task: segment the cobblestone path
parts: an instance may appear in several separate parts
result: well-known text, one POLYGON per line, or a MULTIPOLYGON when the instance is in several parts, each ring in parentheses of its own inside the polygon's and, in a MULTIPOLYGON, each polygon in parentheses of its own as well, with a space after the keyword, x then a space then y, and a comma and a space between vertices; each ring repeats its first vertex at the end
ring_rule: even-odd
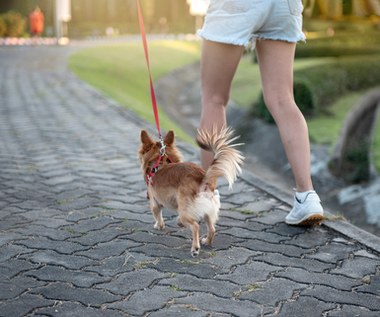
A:
MULTIPOLYGON (((190 256, 190 231, 177 227, 174 214, 165 211, 167 228, 163 232, 155 230, 146 197, 145 185, 139 170, 137 155, 140 128, 154 129, 76 78, 67 70, 67 56, 75 48, 41 47, 0 47, 0 316, 136 316, 165 317, 248 316, 380 316, 380 258, 373 241, 369 244, 347 231, 344 235, 333 229, 334 225, 342 228, 350 225, 340 221, 330 221, 331 225, 308 229, 286 226, 283 219, 290 208, 284 199, 262 186, 259 180, 246 174, 237 183, 231 193, 223 183, 221 189, 222 211, 213 248, 203 248, 198 259, 190 256)), ((198 150, 182 146, 187 159, 196 160, 198 150)))

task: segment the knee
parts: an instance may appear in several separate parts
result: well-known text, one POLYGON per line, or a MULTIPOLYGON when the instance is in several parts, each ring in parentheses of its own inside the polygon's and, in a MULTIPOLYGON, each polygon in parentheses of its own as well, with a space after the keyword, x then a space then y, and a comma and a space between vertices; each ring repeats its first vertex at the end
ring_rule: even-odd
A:
POLYGON ((229 100, 229 96, 230 97, 228 93, 213 93, 211 94, 204 94, 203 97, 203 103, 205 107, 213 108, 216 107, 225 107, 227 104, 229 100))
POLYGON ((296 112, 297 112, 298 114, 299 110, 294 100, 293 96, 289 94, 290 95, 282 94, 284 95, 272 94, 264 94, 264 101, 269 111, 272 115, 274 119, 281 118, 284 114, 288 114, 296 112))

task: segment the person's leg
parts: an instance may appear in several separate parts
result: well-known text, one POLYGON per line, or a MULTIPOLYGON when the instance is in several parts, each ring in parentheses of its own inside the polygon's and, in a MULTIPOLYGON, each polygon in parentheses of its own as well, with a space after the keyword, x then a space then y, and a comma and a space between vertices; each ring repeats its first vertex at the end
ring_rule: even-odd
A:
MULTIPOLYGON (((219 130, 226 126, 226 106, 229 99, 232 80, 240 60, 244 47, 240 46, 225 44, 204 40, 202 48, 201 65, 202 105, 202 110, 200 124, 200 129, 204 129, 210 131, 215 127, 219 130)), ((202 167, 207 169, 213 160, 213 154, 207 151, 201 150, 201 159, 202 167)))
POLYGON ((294 101, 293 90, 293 65, 295 48, 295 44, 279 41, 263 40, 257 42, 257 52, 262 82, 264 97, 265 102, 275 121, 278 127, 283 145, 293 172, 296 184, 296 190, 293 208, 286 217, 285 222, 291 225, 310 225, 319 224, 323 219, 323 208, 320 202, 320 199, 313 189, 310 170, 310 148, 307 125, 304 117, 294 101))
POLYGON ((296 188, 297 192, 305 192, 313 189, 310 171, 310 149, 307 125, 303 115, 295 103, 293 93, 293 66, 295 47, 295 43, 290 43, 282 41, 261 40, 257 42, 256 50, 260 69, 264 98, 265 102, 279 129, 281 139, 295 178, 296 188))

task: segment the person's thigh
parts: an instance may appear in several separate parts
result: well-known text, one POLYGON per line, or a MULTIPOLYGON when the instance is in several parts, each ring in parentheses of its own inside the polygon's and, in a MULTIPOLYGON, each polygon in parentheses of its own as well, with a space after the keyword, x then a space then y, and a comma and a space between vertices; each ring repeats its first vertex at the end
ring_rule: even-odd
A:
POLYGON ((202 48, 201 69, 202 94, 205 101, 210 99, 220 98, 227 102, 228 100, 232 81, 244 49, 244 47, 240 46, 215 42, 204 40, 202 48))
POLYGON ((269 107, 274 104, 277 104, 281 99, 288 98, 293 99, 293 72, 294 56, 296 43, 282 41, 266 40, 258 40, 256 47, 256 51, 258 59, 264 96, 269 107))

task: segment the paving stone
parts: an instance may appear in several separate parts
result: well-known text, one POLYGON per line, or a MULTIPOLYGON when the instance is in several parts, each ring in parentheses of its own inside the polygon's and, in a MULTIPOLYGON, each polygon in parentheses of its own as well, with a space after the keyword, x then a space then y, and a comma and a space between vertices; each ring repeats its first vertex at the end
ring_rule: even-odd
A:
POLYGON ((189 245, 189 241, 187 241, 184 239, 179 238, 171 236, 162 236, 164 235, 158 236, 156 235, 151 232, 145 233, 147 232, 138 232, 128 235, 128 239, 129 239, 136 242, 145 243, 153 243, 162 244, 170 248, 177 248, 185 245, 189 245))
POLYGON ((161 280, 158 285, 163 285, 175 288, 181 291, 194 292, 206 292, 215 295, 219 297, 230 298, 236 293, 240 290, 240 286, 229 282, 216 280, 216 279, 199 278, 189 275, 183 274, 179 274, 174 277, 166 279, 161 280))
POLYGON ((222 274, 217 276, 218 279, 225 280, 242 285, 249 285, 253 284, 257 282, 264 281, 268 279, 270 275, 283 270, 283 267, 278 266, 274 266, 261 262, 255 261, 251 261, 250 263, 243 265, 237 267, 232 273, 228 274, 222 274))
POLYGON ((25 316, 36 308, 47 307, 54 305, 54 301, 46 299, 41 296, 32 294, 24 294, 19 297, 15 299, 8 301, 4 301, 0 302, 0 310, 1 316, 8 317, 16 317, 25 316))
POLYGON ((23 246, 21 246, 13 244, 7 244, 9 245, 5 245, 0 248, 0 263, 6 262, 7 261, 14 257, 17 257, 23 254, 26 254, 32 252, 30 249, 26 248, 23 246))
POLYGON ((331 287, 317 285, 310 289, 306 290, 302 292, 302 295, 314 297, 324 302, 337 303, 343 304, 360 306, 366 308, 370 310, 375 310, 380 311, 380 302, 378 296, 367 294, 337 290, 331 287))
POLYGON ((134 252, 141 252, 153 257, 161 257, 166 258, 166 257, 179 259, 182 260, 191 260, 192 258, 190 252, 191 244, 190 240, 187 245, 181 248, 175 248, 177 249, 167 247, 163 245, 150 243, 133 249, 134 252))
MULTIPOLYGON (((75 237, 70 239, 71 242, 74 242, 80 244, 84 246, 94 246, 100 243, 105 243, 113 240, 117 238, 123 234, 123 232, 120 228, 114 227, 115 228, 108 227, 107 228, 99 230, 95 230, 89 231, 85 234, 79 237, 75 237)), ((82 249, 86 249, 85 247, 82 249)))
POLYGON ((36 280, 30 277, 18 276, 15 277, 11 279, 2 279, 0 282, 0 298, 4 300, 15 298, 19 296, 20 294, 24 293, 26 289, 40 287, 46 285, 46 283, 39 281, 36 280))
POLYGON ((102 229, 106 227, 111 224, 121 222, 120 220, 116 220, 110 217, 103 216, 103 217, 99 216, 97 217, 92 217, 89 219, 85 219, 77 223, 61 228, 63 229, 72 232, 86 233, 89 231, 97 230, 102 229))
POLYGON ((350 291, 355 286, 361 285, 361 281, 358 279, 349 278, 344 276, 334 274, 313 272, 305 269, 293 268, 288 267, 284 272, 280 272, 275 275, 277 276, 287 278, 293 281, 299 282, 299 283, 324 285, 333 287, 337 289, 350 291))
POLYGON ((39 264, 44 264, 59 265, 69 269, 74 269, 78 270, 86 266, 90 265, 95 262, 83 256, 69 255, 63 255, 51 250, 42 250, 31 253, 33 254, 29 256, 21 256, 26 258, 34 263, 39 264))
POLYGON ((175 299, 186 296, 188 293, 178 290, 173 287, 160 286, 156 286, 151 289, 142 290, 135 293, 126 300, 109 305, 110 308, 115 308, 123 311, 128 313, 132 315, 142 316, 150 311, 155 311, 160 309, 166 306, 175 299))
POLYGON ((356 257, 353 259, 348 259, 343 262, 341 267, 333 270, 332 269, 332 273, 341 274, 349 277, 356 278, 361 278, 366 275, 371 274, 375 274, 377 268, 380 264, 378 260, 368 258, 356 257))
POLYGON ((375 253, 371 253, 366 250, 359 250, 355 252, 354 253, 355 256, 360 256, 373 259, 380 261, 380 257, 379 256, 374 254, 375 253))
POLYGON ((380 276, 378 273, 378 275, 369 277, 371 278, 368 285, 364 285, 357 288, 358 293, 359 292, 366 293, 372 293, 370 294, 378 295, 380 290, 380 276))
POLYGON ((64 184, 71 183, 77 180, 77 178, 71 175, 66 175, 62 176, 57 176, 49 179, 45 181, 46 184, 50 186, 52 186, 64 184))
POLYGON ((80 255, 96 260, 102 260, 109 257, 114 256, 118 256, 122 254, 127 250, 134 247, 142 245, 140 243, 136 243, 130 240, 115 239, 111 241, 104 243, 100 243, 88 250, 84 251, 76 252, 75 255, 80 255))
POLYGON ((120 275, 115 278, 110 282, 106 283, 102 283, 95 286, 96 288, 108 290, 114 294, 124 295, 128 295, 130 292, 144 289, 161 279, 168 277, 168 274, 163 274, 157 271, 149 269, 143 269, 145 270, 140 270, 124 273, 120 275))
POLYGON ((100 289, 88 288, 78 288, 66 283, 55 282, 57 283, 52 283, 42 288, 36 288, 31 291, 31 293, 42 294, 45 298, 57 300, 79 302, 86 306, 96 307, 100 307, 106 303, 114 302, 121 299, 121 296, 116 295, 109 292, 105 290, 100 289))
POLYGON ((271 211, 261 215, 258 217, 253 218, 249 221, 256 222, 263 224, 272 225, 276 225, 284 222, 285 216, 286 216, 284 213, 277 210, 273 211, 271 211))
POLYGON ((38 316, 68 317, 90 317, 88 316, 95 317, 105 317, 105 313, 107 317, 126 317, 126 314, 115 310, 107 310, 106 313, 102 307, 98 308, 85 306, 79 303, 65 302, 60 301, 55 303, 53 307, 39 308, 35 309, 35 315, 38 316))
POLYGON ((350 254, 351 253, 357 249, 357 246, 351 245, 343 245, 340 243, 329 243, 318 248, 317 252, 312 254, 306 255, 307 258, 311 258, 320 260, 325 262, 336 263, 341 260, 346 259, 350 254))
MULTIPOLYGON (((172 305, 168 308, 164 308, 159 310, 160 311, 155 311, 148 314, 149 317, 180 317, 178 316, 185 317, 208 317, 209 315, 208 313, 200 311, 194 308, 193 308, 189 305, 172 305)), ((221 314, 213 314, 213 317, 222 317, 221 314)))
POLYGON ((3 279, 3 280, 10 279, 22 272, 30 270, 36 269, 40 266, 39 265, 33 264, 25 260, 20 259, 18 258, 14 258, 16 259, 12 259, 2 262, 0 262, 0 277, 4 278, 3 279))
POLYGON ((220 217, 216 225, 217 225, 217 230, 222 231, 224 231, 226 227, 228 229, 232 227, 233 228, 242 228, 255 232, 259 232, 272 228, 272 226, 270 225, 261 224, 256 222, 250 222, 247 218, 245 222, 239 219, 233 219, 229 217, 224 216, 224 212, 222 212, 223 217, 220 217))
POLYGON ((81 245, 77 243, 65 241, 58 241, 51 240, 47 238, 41 237, 33 237, 26 240, 19 240, 16 244, 25 246, 30 249, 51 250, 55 251, 62 254, 72 254, 77 251, 89 249, 89 247, 81 245))
POLYGON ((48 265, 36 270, 30 270, 24 273, 27 276, 31 276, 41 281, 52 282, 57 282, 55 281, 63 282, 67 282, 71 283, 75 286, 80 287, 90 287, 97 283, 110 281, 110 278, 100 276, 96 274, 88 272, 78 271, 69 270, 62 267, 48 265))
POLYGON ((280 311, 279 316, 299 316, 318 317, 322 316, 324 312, 328 311, 336 307, 336 305, 332 303, 327 303, 318 300, 314 298, 302 296, 296 300, 289 301, 283 304, 280 311))
POLYGON ((300 258, 302 255, 306 254, 311 251, 310 250, 301 248, 296 246, 285 244, 277 244, 251 239, 253 240, 247 240, 240 243, 236 243, 235 245, 240 247, 244 247, 249 249, 253 251, 268 252, 284 254, 300 258))
POLYGON ((380 312, 380 311, 369 311, 369 310, 362 307, 353 306, 349 305, 344 305, 338 310, 329 312, 328 316, 331 317, 344 317, 348 316, 363 317, 378 317, 380 312))
POLYGON ((311 249, 314 248, 324 245, 333 238, 332 234, 320 227, 315 227, 311 229, 309 229, 301 235, 296 236, 292 240, 288 241, 289 244, 299 246, 299 247, 311 249))
POLYGON ((274 265, 278 265, 291 268, 293 267, 300 268, 313 272, 323 272, 327 270, 335 267, 335 265, 329 264, 324 263, 316 260, 310 259, 290 257, 282 254, 267 253, 269 254, 265 254, 257 256, 254 259, 258 261, 262 261, 274 265))
POLYGON ((266 241, 272 243, 278 243, 282 241, 288 240, 289 238, 279 235, 275 233, 271 233, 263 231, 259 232, 255 232, 250 230, 248 230, 241 228, 231 228, 226 230, 225 231, 224 229, 223 234, 227 234, 232 235, 238 238, 250 239, 254 239, 266 241))
POLYGON ((210 294, 204 293, 197 293, 193 295, 183 298, 176 299, 175 302, 177 304, 186 304, 191 305, 191 307, 209 312, 213 312, 222 313, 234 316, 245 317, 249 317, 262 316, 262 310, 259 305, 252 302, 247 301, 233 300, 233 301, 226 299, 217 297, 210 294))
POLYGON ((200 260, 202 263, 206 263, 210 264, 215 267, 223 273, 227 273, 231 272, 232 268, 237 267, 235 266, 242 265, 247 262, 252 257, 261 254, 261 253, 242 248, 231 247, 227 250, 222 250, 216 253, 212 256, 208 258, 200 260))
POLYGON ((280 302, 284 302, 288 300, 292 299, 294 293, 297 291, 307 287, 307 284, 302 284, 288 280, 284 279, 279 279, 275 278, 265 282, 261 282, 247 285, 239 290, 241 291, 237 295, 238 298, 242 300, 250 300, 262 305, 266 307, 276 307, 280 302))

